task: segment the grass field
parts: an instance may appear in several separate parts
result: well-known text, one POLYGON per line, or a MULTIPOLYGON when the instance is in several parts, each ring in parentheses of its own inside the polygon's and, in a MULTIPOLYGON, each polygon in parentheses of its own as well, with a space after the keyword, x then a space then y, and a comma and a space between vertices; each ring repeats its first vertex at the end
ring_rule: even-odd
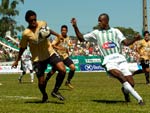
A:
POLYGON ((22 85, 21 83, 20 85, 17 80, 18 76, 17 74, 9 75, 11 74, 0 75, 0 83, 4 84, 0 86, 0 113, 150 113, 150 86, 146 85, 145 82, 145 78, 143 74, 134 76, 135 82, 135 88, 140 94, 143 98, 145 102, 145 106, 140 106, 138 105, 136 100, 131 96, 131 102, 127 104, 127 103, 124 102, 124 98, 122 93, 120 89, 121 89, 121 85, 116 79, 108 77, 105 73, 91 73, 87 72, 89 73, 76 73, 74 78, 72 82, 74 84, 75 88, 71 90, 65 86, 64 87, 64 82, 60 90, 62 94, 66 99, 64 102, 60 101, 55 98, 51 97, 50 93, 52 90, 54 85, 55 79, 56 76, 53 76, 50 80, 47 87, 47 92, 49 95, 49 99, 47 103, 40 103, 41 99, 41 94, 38 89, 37 86, 37 79, 35 76, 35 81, 33 84, 29 83, 30 79, 29 75, 24 76, 22 85))

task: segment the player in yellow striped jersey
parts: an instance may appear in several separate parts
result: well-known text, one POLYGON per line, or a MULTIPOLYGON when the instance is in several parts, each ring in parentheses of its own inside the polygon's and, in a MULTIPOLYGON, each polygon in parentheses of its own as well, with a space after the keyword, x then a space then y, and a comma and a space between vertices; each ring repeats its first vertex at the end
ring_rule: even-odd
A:
MULTIPOLYGON (((54 48, 61 58, 66 66, 70 68, 70 70, 68 74, 67 81, 66 80, 65 85, 69 87, 70 88, 74 88, 71 83, 71 79, 73 78, 75 71, 75 66, 73 62, 69 57, 69 46, 71 45, 70 41, 70 37, 68 35, 67 37, 68 27, 66 25, 62 25, 61 28, 61 33, 62 37, 61 39, 57 37, 56 36, 52 43, 53 48, 54 48)), ((47 74, 46 81, 48 81, 52 75, 56 72, 57 68, 53 67, 51 71, 47 74)))
POLYGON ((139 53, 140 57, 140 63, 142 67, 144 74, 145 72, 146 84, 150 84, 149 76, 150 66, 149 68, 150 62, 150 33, 147 31, 146 31, 142 34, 144 35, 144 39, 141 40, 136 43, 136 51, 139 53))
MULTIPOLYGON (((48 63, 49 64, 53 67, 53 66, 57 67, 58 71, 57 77, 53 91, 51 92, 51 96, 56 97, 61 100, 64 100, 64 98, 58 91, 60 87, 63 82, 66 72, 65 66, 60 58, 53 48, 50 41, 49 41, 48 37, 43 38, 39 33, 40 29, 44 26, 44 27, 48 25, 47 24, 45 21, 39 21, 37 20, 37 16, 35 12, 31 10, 28 10, 25 15, 25 19, 28 24, 28 27, 24 30, 22 34, 22 38, 20 42, 20 49, 16 60, 12 65, 13 69, 17 67, 22 55, 25 50, 26 47, 29 46, 30 51, 32 55, 32 58, 33 68, 35 72, 38 79, 38 85, 39 89, 42 94, 42 101, 43 103, 47 101, 48 100, 48 96, 46 92, 45 75, 45 71, 47 67, 48 63)), ((57 33, 51 29, 49 29, 50 34, 48 35, 54 35, 61 38, 61 36, 57 33)))

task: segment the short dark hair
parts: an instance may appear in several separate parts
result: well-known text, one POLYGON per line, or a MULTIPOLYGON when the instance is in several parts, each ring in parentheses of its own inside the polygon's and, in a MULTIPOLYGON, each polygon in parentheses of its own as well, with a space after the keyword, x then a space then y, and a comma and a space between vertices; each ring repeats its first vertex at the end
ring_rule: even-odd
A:
POLYGON ((143 35, 145 36, 148 32, 149 35, 149 31, 144 31, 143 35))
POLYGON ((28 22, 29 17, 35 15, 36 17, 36 13, 34 11, 30 10, 28 10, 25 15, 25 20, 28 22))
POLYGON ((109 18, 108 14, 104 13, 103 13, 99 15, 99 19, 101 16, 106 16, 106 17, 108 20, 109 22, 109 18))
POLYGON ((62 24, 61 29, 64 28, 66 28, 68 31, 68 29, 67 25, 63 25, 62 24))

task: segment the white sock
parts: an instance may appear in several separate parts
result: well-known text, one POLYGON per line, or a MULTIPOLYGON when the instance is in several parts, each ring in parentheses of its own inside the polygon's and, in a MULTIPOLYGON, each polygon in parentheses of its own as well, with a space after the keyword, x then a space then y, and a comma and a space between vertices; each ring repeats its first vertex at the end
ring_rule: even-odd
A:
POLYGON ((33 82, 34 78, 34 73, 30 73, 31 78, 31 82, 33 82))
POLYGON ((18 79, 23 79, 21 78, 25 75, 21 74, 20 75, 18 79))
POLYGON ((142 99, 143 102, 142 98, 134 89, 128 82, 124 82, 123 85, 123 86, 125 89, 127 91, 133 95, 138 101, 139 103, 142 99))

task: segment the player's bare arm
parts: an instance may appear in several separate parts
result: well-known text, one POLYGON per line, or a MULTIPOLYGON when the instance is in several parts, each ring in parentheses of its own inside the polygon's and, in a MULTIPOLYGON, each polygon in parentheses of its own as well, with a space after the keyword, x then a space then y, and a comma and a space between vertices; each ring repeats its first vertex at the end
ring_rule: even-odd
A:
POLYGON ((54 31, 50 29, 50 34, 51 34, 59 38, 62 38, 62 36, 54 31))
POLYGON ((73 27, 77 37, 80 41, 81 42, 85 41, 84 40, 83 36, 79 30, 77 24, 77 22, 75 18, 72 18, 71 21, 73 27))
POLYGON ((16 60, 12 65, 12 68, 16 68, 18 65, 19 60, 20 61, 22 55, 25 50, 25 48, 20 48, 18 56, 16 60))
POLYGON ((141 37, 138 33, 136 36, 135 35, 133 39, 125 39, 123 42, 124 45, 127 46, 131 45, 132 44, 136 41, 140 40, 141 38, 141 37))

